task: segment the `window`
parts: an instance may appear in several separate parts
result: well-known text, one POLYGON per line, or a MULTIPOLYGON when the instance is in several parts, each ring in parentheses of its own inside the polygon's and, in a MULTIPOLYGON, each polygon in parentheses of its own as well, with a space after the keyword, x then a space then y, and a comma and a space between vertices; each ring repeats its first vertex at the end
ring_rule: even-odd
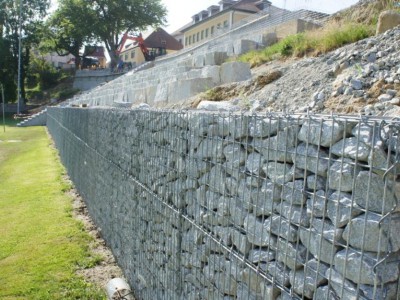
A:
POLYGON ((197 35, 197 41, 200 41, 200 32, 198 32, 197 35))
POLYGON ((189 42, 188 41, 189 45, 192 43, 192 36, 189 36, 189 40, 188 38, 189 42))
POLYGON ((209 29, 207 28, 205 31, 205 38, 209 37, 208 36, 209 29))
POLYGON ((205 39, 204 38, 204 30, 202 30, 201 33, 201 40, 205 39))
POLYGON ((211 26, 211 36, 214 32, 214 26, 211 26))
POLYGON ((217 25, 217 29, 220 29, 221 27, 221 23, 218 23, 217 25))
POLYGON ((193 43, 197 42, 195 40, 195 34, 193 34, 192 39, 193 43))
POLYGON ((125 54, 125 61, 129 60, 128 59, 128 54, 125 54))
POLYGON ((135 56, 135 50, 131 51, 131 58, 132 60, 135 56))
POLYGON ((185 41, 185 46, 189 45, 188 44, 188 38, 186 36, 185 41))
POLYGON ((229 21, 225 20, 223 25, 225 29, 227 26, 228 28, 228 22, 229 21))

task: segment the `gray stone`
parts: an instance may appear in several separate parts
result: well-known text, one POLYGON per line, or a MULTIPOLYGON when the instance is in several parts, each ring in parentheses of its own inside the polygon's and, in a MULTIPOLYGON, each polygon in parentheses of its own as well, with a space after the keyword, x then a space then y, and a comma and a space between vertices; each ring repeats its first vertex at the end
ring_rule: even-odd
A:
POLYGON ((380 147, 384 144, 381 138, 381 127, 377 124, 360 123, 355 126, 352 130, 352 135, 359 139, 366 144, 375 147, 380 147))
POLYGON ((351 281, 346 279, 338 272, 334 269, 330 268, 326 271, 325 275, 327 279, 328 278, 331 288, 332 288, 339 299, 354 300, 366 300, 366 298, 362 295, 358 293, 357 286, 351 281))
POLYGON ((263 281, 262 277, 259 276, 254 270, 247 268, 246 268, 240 273, 239 277, 239 281, 243 282, 244 283, 249 287, 252 292, 257 294, 261 293, 261 287, 260 285, 263 281))
POLYGON ((226 62, 221 65, 220 73, 221 81, 222 84, 236 82, 244 81, 250 79, 251 77, 250 65, 248 63, 240 62, 226 62))
POLYGON ((295 154, 292 154, 293 161, 297 167, 301 169, 305 169, 313 173, 321 176, 326 177, 327 172, 329 165, 329 157, 328 153, 324 150, 318 148, 317 146, 304 143, 301 143, 296 147, 295 154))
POLYGON ((270 137, 276 134, 280 126, 280 124, 279 120, 272 119, 270 118, 266 118, 254 117, 249 120, 249 135, 254 138, 261 138, 270 137))
POLYGON ((313 191, 324 190, 326 189, 326 178, 321 176, 315 175, 311 175, 307 176, 307 188, 313 190, 313 191))
POLYGON ((328 198, 327 207, 327 215, 334 225, 339 228, 345 226, 352 218, 361 214, 361 208, 356 204, 351 195, 343 192, 335 192, 328 198))
POLYGON ((334 244, 340 243, 341 244, 345 244, 345 242, 342 237, 342 236, 344 229, 340 228, 338 228, 331 222, 327 219, 315 218, 312 221, 312 226, 317 233, 322 234, 323 238, 334 244))
POLYGON ((238 226, 243 226, 245 217, 246 217, 247 213, 242 204, 238 201, 233 201, 229 207, 230 215, 230 219, 232 223, 238 226))
POLYGON ((308 298, 312 298, 315 291, 319 286, 327 282, 327 280, 325 277, 325 273, 329 267, 315 260, 310 260, 305 265, 304 269, 294 270, 290 271, 290 282, 294 291, 298 294, 308 298))
POLYGON ((385 214, 392 210, 397 204, 397 200, 391 188, 392 183, 388 180, 386 184, 379 175, 365 171, 363 171, 358 174, 355 184, 355 189, 353 192, 353 197, 355 202, 360 206, 374 212, 381 213, 385 214))
POLYGON ((225 101, 218 102, 214 101, 202 100, 197 107, 198 110, 213 111, 224 112, 236 111, 240 110, 240 107, 237 106, 225 101))
POLYGON ((282 188, 282 192, 281 196, 282 200, 284 200, 288 202, 292 205, 301 205, 305 204, 306 200, 306 197, 304 193, 304 180, 296 180, 293 182, 289 182, 284 184, 282 188))
POLYGON ((326 209, 327 199, 325 195, 325 191, 321 190, 319 190, 307 199, 306 203, 307 209, 307 213, 309 217, 325 217, 326 213, 326 209))
POLYGON ((346 157, 360 161, 367 161, 371 151, 370 147, 355 137, 351 137, 339 141, 331 147, 331 152, 336 155, 346 157))
POLYGON ((185 169, 188 176, 188 177, 193 178, 198 178, 202 175, 207 172, 211 169, 211 164, 198 159, 190 159, 192 160, 187 160, 185 164, 185 169))
POLYGON ((262 300, 262 295, 258 293, 255 293, 252 291, 250 289, 245 283, 239 282, 237 286, 237 299, 259 300, 262 300))
POLYGON ((246 161, 246 167, 248 171, 256 175, 260 175, 261 170, 262 172, 262 167, 265 161, 266 161, 264 157, 260 154, 255 152, 249 155, 246 161))
POLYGON ((215 284, 218 289, 219 290, 225 294, 236 296, 237 287, 237 283, 231 275, 224 272, 216 272, 214 276, 214 278, 215 284))
POLYGON ((289 286, 290 282, 290 276, 289 269, 285 267, 282 263, 274 261, 269 263, 268 263, 266 267, 267 268, 267 272, 271 275, 276 282, 284 286, 289 286))
POLYGON ((398 300, 398 283, 397 282, 393 283, 386 284, 382 287, 380 285, 376 287, 368 285, 360 285, 360 290, 362 291, 366 298, 370 299, 379 300, 398 300))
POLYGON ((271 284, 269 284, 266 282, 261 282, 260 285, 261 292, 262 298, 260 299, 265 300, 276 300, 278 296, 280 293, 280 289, 271 284))
POLYGON ((226 52, 208 52, 204 55, 205 65, 219 65, 223 64, 228 57, 226 52))
POLYGON ((273 202, 279 201, 281 196, 282 188, 278 185, 268 180, 264 180, 262 186, 256 189, 251 189, 251 194, 252 212, 257 216, 266 215, 270 215, 274 210, 274 205, 277 204, 273 202))
POLYGON ((216 226, 212 228, 212 229, 215 235, 221 240, 223 244, 228 246, 232 245, 231 230, 229 227, 217 226, 216 226))
POLYGON ((388 94, 381 94, 378 98, 379 101, 382 102, 386 102, 390 101, 393 97, 392 95, 388 94))
POLYGON ((366 251, 373 252, 397 252, 400 248, 400 238, 398 233, 400 232, 400 217, 398 213, 384 220, 380 226, 380 222, 383 216, 371 212, 367 212, 351 220, 343 232, 343 237, 352 247, 366 251))
POLYGON ((209 189, 210 190, 217 193, 224 194, 225 194, 227 185, 225 180, 226 176, 226 173, 222 167, 218 165, 214 166, 209 172, 203 175, 199 180, 199 184, 202 185, 207 185, 209 189))
POLYGON ((267 262, 271 261, 275 259, 275 252, 270 250, 260 250, 254 249, 249 251, 248 260, 253 263, 256 264, 257 264, 260 262, 267 262))
POLYGON ((377 257, 371 253, 364 252, 362 254, 350 248, 337 252, 334 261, 335 268, 340 274, 353 282, 370 285, 374 285, 375 282, 379 284, 383 283, 392 282, 399 279, 399 269, 397 261, 378 265, 375 269, 374 267, 378 261, 377 257))
POLYGON ((357 166, 355 166, 355 162, 346 158, 339 161, 334 162, 330 167, 328 172, 328 176, 329 188, 335 190, 347 192, 351 192, 353 188, 354 180, 357 175, 361 169, 357 166))
POLYGON ((244 164, 246 160, 246 152, 240 144, 230 144, 224 147, 223 152, 225 156, 227 161, 231 168, 236 168, 244 164))
POLYGON ((354 79, 351 79, 350 83, 351 87, 355 90, 359 90, 363 88, 363 84, 362 81, 361 81, 357 79, 353 78, 354 79))
POLYGON ((201 159, 209 158, 216 159, 220 159, 224 158, 223 149, 225 145, 225 143, 223 139, 218 138, 215 138, 211 139, 204 139, 199 145, 196 152, 196 156, 194 157, 201 159))
POLYGON ((339 249, 339 247, 335 246, 330 242, 324 238, 322 234, 317 232, 315 229, 300 228, 300 238, 303 244, 317 259, 329 264, 332 264, 336 253, 339 249))
POLYGON ((294 153, 294 148, 296 144, 296 137, 299 130, 299 126, 291 126, 286 128, 282 131, 278 131, 276 136, 270 138, 264 139, 254 139, 252 143, 253 147, 259 152, 262 153, 266 160, 271 161, 292 162, 292 153, 294 153))
POLYGON ((218 206, 221 195, 212 191, 207 189, 206 185, 201 185, 196 191, 196 198, 198 202, 199 203, 203 206, 210 210, 214 210, 218 208, 218 206))
POLYGON ((235 117, 230 120, 230 122, 228 122, 230 135, 233 139, 240 139, 246 137, 248 137, 249 129, 249 118, 251 117, 245 116, 241 116, 239 117, 235 117))
POLYGON ((279 184, 282 184, 290 181, 293 180, 293 177, 297 178, 301 178, 302 175, 301 172, 294 168, 293 165, 284 163, 272 162, 267 162, 269 163, 265 163, 262 167, 262 169, 268 178, 275 182, 279 184))
POLYGON ((273 250, 276 245, 276 238, 270 233, 269 229, 266 224, 259 220, 253 215, 249 213, 246 217, 244 221, 244 227, 246 231, 247 235, 248 241, 252 244, 263 247, 268 247, 273 250))
POLYGON ((282 201, 282 202, 277 205, 276 204, 275 210, 276 212, 284 217, 291 223, 295 225, 300 225, 306 227, 308 227, 310 223, 310 218, 308 214, 307 215, 307 210, 305 206, 295 205, 293 205, 286 201, 282 201))
POLYGON ((250 243, 249 243, 246 235, 234 229, 231 229, 231 233, 232 243, 237 249, 238 251, 244 255, 246 255, 247 254, 251 247, 250 243))
POLYGON ((328 147, 343 138, 344 132, 344 124, 340 122, 324 121, 306 121, 302 126, 297 139, 306 143, 310 143, 315 145, 319 145, 324 147, 328 147))
POLYGON ((337 300, 337 298, 335 294, 332 290, 330 290, 328 286, 322 286, 317 288, 313 296, 313 300, 337 300))
POLYGON ((292 243, 282 238, 278 238, 276 253, 276 260, 282 262, 286 266, 293 270, 297 269, 305 264, 307 258, 308 252, 306 248, 300 243, 292 243))
POLYGON ((298 234, 298 230, 297 226, 291 225, 290 222, 281 216, 277 215, 272 215, 272 216, 265 220, 264 225, 268 230, 268 232, 272 232, 274 234, 278 236, 280 236, 289 241, 293 242, 297 241, 298 234))

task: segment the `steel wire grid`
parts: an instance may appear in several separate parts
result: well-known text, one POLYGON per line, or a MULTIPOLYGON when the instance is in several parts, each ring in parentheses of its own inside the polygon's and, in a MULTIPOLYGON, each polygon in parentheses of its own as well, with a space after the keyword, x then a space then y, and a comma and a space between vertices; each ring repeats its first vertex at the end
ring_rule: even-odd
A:
POLYGON ((86 202, 91 215, 124 271, 138 299, 278 299, 396 299, 399 292, 399 279, 400 219, 396 207, 398 198, 397 184, 399 157, 399 121, 363 117, 292 115, 273 114, 261 115, 210 114, 188 112, 50 108, 48 112, 48 125, 69 175, 86 202))

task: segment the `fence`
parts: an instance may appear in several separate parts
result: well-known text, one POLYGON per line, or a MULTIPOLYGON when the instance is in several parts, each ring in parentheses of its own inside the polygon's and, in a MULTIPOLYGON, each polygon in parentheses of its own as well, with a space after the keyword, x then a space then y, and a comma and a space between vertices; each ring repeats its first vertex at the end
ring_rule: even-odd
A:
POLYGON ((400 292, 399 283, 400 216, 396 209, 399 195, 397 180, 400 149, 398 121, 368 118, 295 115, 245 115, 139 110, 48 108, 48 127, 70 176, 86 202, 91 215, 124 271, 138 299, 396 299, 400 292))

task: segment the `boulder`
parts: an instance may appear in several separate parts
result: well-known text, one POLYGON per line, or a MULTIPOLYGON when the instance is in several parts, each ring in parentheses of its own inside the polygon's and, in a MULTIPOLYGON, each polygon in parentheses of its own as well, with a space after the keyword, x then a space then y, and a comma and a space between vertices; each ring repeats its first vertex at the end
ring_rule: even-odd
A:
POLYGON ((400 24, 400 15, 399 13, 394 11, 389 10, 387 11, 383 11, 379 16, 376 32, 376 36, 387 31, 388 30, 393 28, 400 24))

